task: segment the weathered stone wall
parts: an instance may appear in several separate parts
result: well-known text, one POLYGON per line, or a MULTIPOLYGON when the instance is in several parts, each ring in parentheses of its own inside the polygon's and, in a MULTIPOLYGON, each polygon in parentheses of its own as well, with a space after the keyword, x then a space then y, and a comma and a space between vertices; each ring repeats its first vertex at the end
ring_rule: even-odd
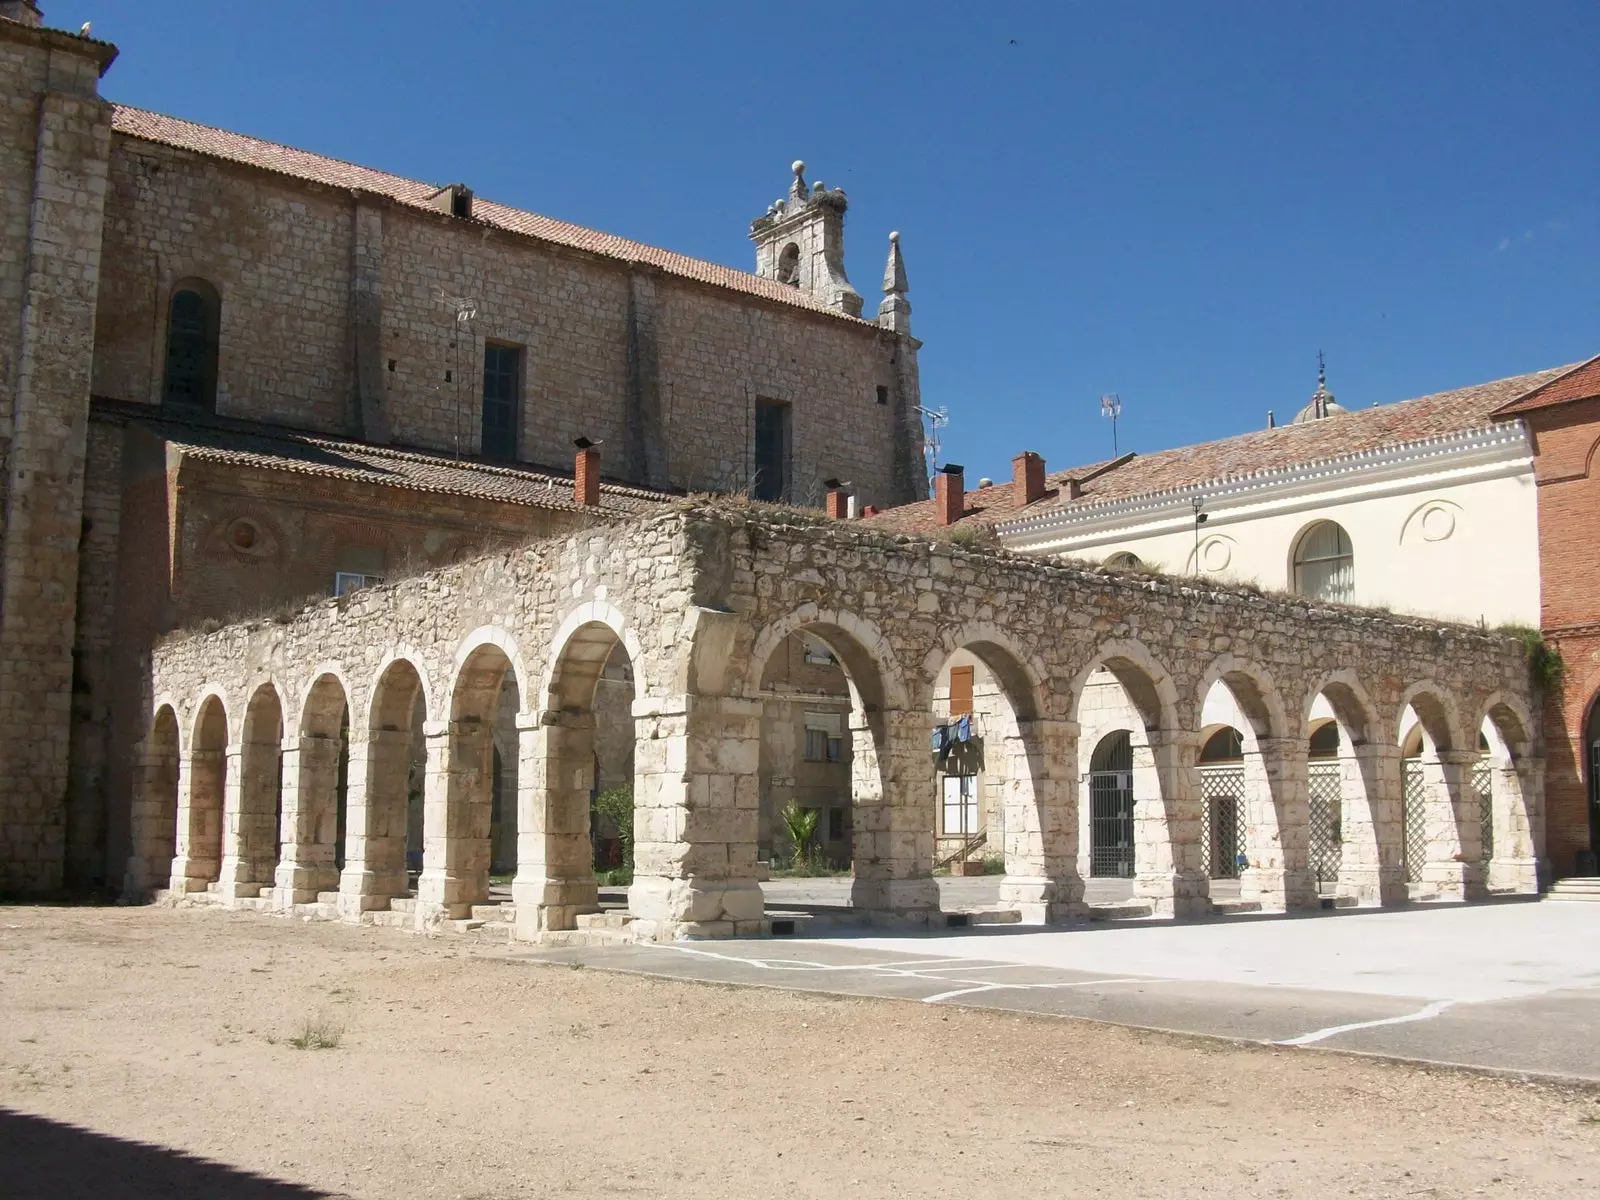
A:
POLYGON ((0 432, 7 443, 4 532, 0 562, 0 891, 45 891, 60 887, 63 878, 76 608, 91 360, 110 137, 110 112, 97 95, 98 78, 111 53, 103 44, 0 21, 0 143, 0 317, 5 329, 0 372, 0 432))
POLYGON ((608 471, 643 485, 743 492, 752 471, 754 403, 758 397, 792 403, 794 498, 820 505, 824 477, 851 478, 865 504, 908 501, 896 485, 894 414, 917 402, 896 374, 901 342, 873 325, 739 294, 437 215, 119 135, 114 141, 93 389, 99 396, 160 402, 170 295, 185 279, 204 278, 221 296, 217 410, 223 414, 475 455, 480 447, 481 372, 486 341, 522 348, 519 458, 542 464, 565 464, 578 434, 627 450, 608 461, 608 471), (464 326, 456 320, 455 300, 472 301, 476 315, 464 326), (358 336, 377 319, 371 346, 358 336), (888 387, 891 403, 878 404, 878 386, 888 387), (357 379, 360 362, 379 379, 357 379))
MULTIPOLYGON (((1007 902, 1046 917, 1080 910, 1076 786, 1091 746, 1079 744, 1082 695, 1099 668, 1109 669, 1138 711, 1144 749, 1135 761, 1141 835, 1140 891, 1160 912, 1205 912, 1195 762, 1206 694, 1221 679, 1249 716, 1256 837, 1252 888, 1280 906, 1307 903, 1304 774, 1312 704, 1330 698, 1349 737, 1352 771, 1363 780, 1372 900, 1394 900, 1399 722, 1409 705, 1426 726, 1430 757, 1429 885, 1440 895, 1480 895, 1486 881, 1473 865, 1477 796, 1461 785, 1461 766, 1476 757, 1474 732, 1487 714, 1512 748, 1504 773, 1522 814, 1495 838, 1503 878, 1529 867, 1540 851, 1539 761, 1526 666, 1517 641, 1472 629, 1311 605, 1302 600, 1209 589, 883 534, 764 508, 674 509, 628 525, 530 545, 310 608, 286 624, 258 622, 164 643, 154 657, 154 705, 174 708, 187 755, 208 695, 220 698, 234 740, 246 698, 269 682, 296 712, 316 676, 337 675, 351 700, 353 747, 389 737, 368 720, 378 675, 403 655, 422 673, 427 699, 429 863, 418 904, 448 915, 474 903, 471 811, 483 693, 504 665, 521 680, 518 920, 532 930, 568 922, 594 892, 588 877, 586 808, 593 770, 593 694, 601 669, 620 641, 636 679, 636 877, 630 900, 642 928, 661 936, 753 929, 761 914, 756 868, 764 678, 769 659, 801 631, 828 644, 851 679, 855 902, 870 911, 923 920, 938 905, 931 879, 936 775, 927 742, 941 669, 959 649, 978 656, 999 684, 1011 713, 989 753, 1004 781, 1007 902)), ((179 809, 180 844, 186 808, 209 776, 192 767, 179 809)), ((373 907, 346 866, 351 913, 373 907)))

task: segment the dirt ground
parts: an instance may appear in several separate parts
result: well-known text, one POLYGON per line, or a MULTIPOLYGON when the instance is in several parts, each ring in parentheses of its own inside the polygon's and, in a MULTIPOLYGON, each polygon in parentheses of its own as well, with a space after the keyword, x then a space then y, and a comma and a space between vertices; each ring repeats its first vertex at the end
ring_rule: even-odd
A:
POLYGON ((1562 1088, 1299 1051, 1244 1048, 1068 1021, 893 1002, 714 987, 512 962, 495 950, 394 932, 209 911, 0 907, 0 1197, 545 1197, 549 1196, 840 1197, 871 1195, 1178 1197, 1594 1196, 1600 1188, 1600 1097, 1562 1088), (338 1041, 331 1049, 296 1048, 308 1024, 338 1041))

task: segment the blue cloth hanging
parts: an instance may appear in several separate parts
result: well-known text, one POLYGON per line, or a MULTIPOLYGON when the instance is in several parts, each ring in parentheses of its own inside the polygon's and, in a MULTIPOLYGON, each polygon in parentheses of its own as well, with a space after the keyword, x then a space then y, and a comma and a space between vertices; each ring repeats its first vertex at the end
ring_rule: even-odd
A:
POLYGON ((960 716, 955 728, 955 740, 963 743, 969 741, 972 735, 971 720, 970 714, 960 716))
POLYGON ((947 729, 943 726, 937 726, 932 730, 931 739, 931 748, 934 753, 942 754, 945 748, 947 729))

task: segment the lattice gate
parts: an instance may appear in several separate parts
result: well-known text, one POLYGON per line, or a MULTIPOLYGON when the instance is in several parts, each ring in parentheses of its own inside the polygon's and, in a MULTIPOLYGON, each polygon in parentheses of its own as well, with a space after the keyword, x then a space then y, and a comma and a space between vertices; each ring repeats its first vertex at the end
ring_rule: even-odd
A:
POLYGON ((1419 759, 1405 759, 1403 763, 1403 797, 1402 822, 1405 876, 1408 882, 1420 882, 1427 859, 1427 839, 1425 809, 1425 788, 1422 764, 1419 759))
POLYGON ((1320 889, 1325 885, 1336 883, 1342 862, 1342 768, 1338 760, 1320 761, 1313 760, 1308 765, 1309 866, 1320 889))
POLYGON ((1200 768, 1202 804, 1202 844, 1205 861, 1204 866, 1210 878, 1238 879, 1240 872, 1239 860, 1243 850, 1240 815, 1245 799, 1244 771, 1242 766, 1214 766, 1200 768))
POLYGON ((1493 800, 1492 790, 1493 771, 1491 762, 1487 757, 1474 764, 1471 776, 1471 785, 1479 798, 1482 860, 1487 862, 1493 857, 1494 841, 1493 800))

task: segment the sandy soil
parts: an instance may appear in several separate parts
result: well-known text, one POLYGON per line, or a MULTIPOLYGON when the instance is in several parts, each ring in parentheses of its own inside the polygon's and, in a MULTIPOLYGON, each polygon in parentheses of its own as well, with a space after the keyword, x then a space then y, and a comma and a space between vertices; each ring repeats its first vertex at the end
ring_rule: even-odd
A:
POLYGON ((385 931, 205 910, 0 908, 0 1196, 479 1197, 609 1196, 786 1197, 887 1195, 1173 1197, 1586 1196, 1600 1192, 1600 1098, 1565 1089, 1302 1052, 1233 1047, 1078 1023, 911 1004, 708 987, 508 961, 503 952, 385 931), (296 1049, 289 1039, 318 1018, 341 1032, 334 1049, 296 1049))

